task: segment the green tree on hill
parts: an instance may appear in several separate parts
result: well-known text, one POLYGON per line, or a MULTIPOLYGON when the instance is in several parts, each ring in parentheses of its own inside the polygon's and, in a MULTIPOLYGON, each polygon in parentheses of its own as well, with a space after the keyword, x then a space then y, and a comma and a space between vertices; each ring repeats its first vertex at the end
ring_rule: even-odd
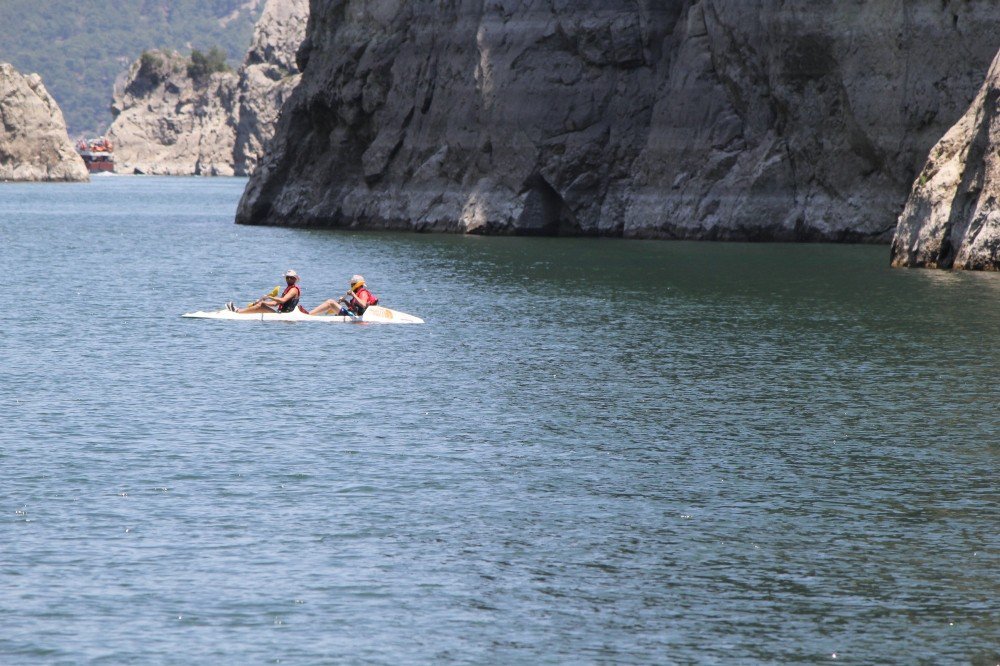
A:
POLYGON ((164 61, 160 55, 150 51, 143 51, 140 57, 140 68, 137 76, 149 79, 154 82, 161 80, 164 61))
POLYGON ((227 63, 226 55, 224 51, 214 45, 206 54, 197 49, 193 49, 190 56, 190 61, 187 68, 187 72, 189 77, 196 81, 203 81, 213 73, 220 72, 231 71, 231 67, 227 63))

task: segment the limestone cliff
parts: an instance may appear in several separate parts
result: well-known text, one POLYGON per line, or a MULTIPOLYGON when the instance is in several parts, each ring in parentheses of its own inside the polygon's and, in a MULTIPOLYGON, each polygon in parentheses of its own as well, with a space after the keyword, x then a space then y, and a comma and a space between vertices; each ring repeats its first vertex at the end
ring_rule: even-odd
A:
POLYGON ((108 133, 116 148, 118 171, 173 175, 243 175, 254 169, 271 135, 280 107, 299 79, 294 55, 303 38, 308 7, 307 0, 268 0, 255 29, 252 45, 239 72, 192 73, 189 60, 175 52, 152 51, 133 63, 122 87, 116 90, 112 108, 115 119, 108 133))
POLYGON ((0 62, 0 180, 29 181, 86 181, 90 178, 83 161, 76 152, 69 138, 62 113, 55 101, 49 94, 37 74, 22 75, 10 64, 0 62))
POLYGON ((1000 54, 990 69, 985 83, 967 112, 933 149, 924 168, 915 183, 904 210, 899 219, 892 245, 892 266, 1000 270, 1000 125, 1000 54))
POLYGON ((273 134, 280 109, 298 83, 300 74, 294 57, 304 38, 309 8, 307 0, 271 0, 266 4, 262 15, 256 26, 252 42, 241 67, 238 89, 239 103, 234 161, 237 174, 244 175, 254 170, 273 134))
POLYGON ((710 239, 887 241, 926 153, 971 101, 994 54, 1000 17, 992 0, 887 0, 873 3, 826 0, 455 0, 441 4, 393 0, 312 0, 306 40, 299 54, 304 77, 283 110, 272 149, 248 185, 238 212, 238 223, 384 227, 486 233, 586 234, 710 239))
POLYGON ((115 119, 107 135, 115 146, 116 168, 119 172, 170 175, 234 175, 232 159, 235 141, 235 122, 237 74, 230 72, 218 72, 194 78, 188 72, 189 59, 175 51, 152 51, 132 64, 124 88, 116 91, 112 108, 115 119))

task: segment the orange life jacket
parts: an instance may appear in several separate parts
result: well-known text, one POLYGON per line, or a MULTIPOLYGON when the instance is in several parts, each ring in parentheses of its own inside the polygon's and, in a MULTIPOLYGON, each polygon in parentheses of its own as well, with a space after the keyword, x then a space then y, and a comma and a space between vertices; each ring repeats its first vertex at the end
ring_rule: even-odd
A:
POLYGON ((366 304, 362 305, 360 301, 353 296, 349 297, 348 308, 357 315, 362 315, 368 307, 378 304, 378 298, 373 294, 367 288, 362 286, 354 292, 366 300, 366 304))

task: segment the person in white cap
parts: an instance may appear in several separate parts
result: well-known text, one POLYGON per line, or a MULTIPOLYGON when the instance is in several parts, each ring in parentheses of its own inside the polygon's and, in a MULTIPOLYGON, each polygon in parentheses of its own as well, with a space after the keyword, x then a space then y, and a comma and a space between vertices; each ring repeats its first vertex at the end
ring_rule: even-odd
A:
POLYGON ((324 314, 332 311, 336 314, 345 315, 352 314, 356 316, 361 316, 367 308, 378 304, 378 298, 367 289, 363 275, 353 275, 350 280, 350 289, 344 296, 337 299, 328 299, 315 308, 309 311, 310 315, 324 314))
POLYGON ((289 269, 284 275, 286 287, 280 296, 265 296, 244 308, 236 308, 232 302, 227 303, 227 309, 238 313, 293 312, 301 299, 301 290, 298 283, 300 279, 296 271, 289 269))

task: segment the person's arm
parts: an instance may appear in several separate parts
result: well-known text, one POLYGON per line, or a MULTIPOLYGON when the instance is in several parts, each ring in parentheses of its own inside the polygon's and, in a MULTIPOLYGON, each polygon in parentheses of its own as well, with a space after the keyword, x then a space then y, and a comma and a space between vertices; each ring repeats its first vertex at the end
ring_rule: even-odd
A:
MULTIPOLYGON (((264 300, 270 300, 273 304, 278 305, 283 305, 293 297, 291 289, 288 293, 283 296, 271 297, 264 300)), ((298 287, 295 287, 296 297, 300 297, 300 293, 298 287)))

